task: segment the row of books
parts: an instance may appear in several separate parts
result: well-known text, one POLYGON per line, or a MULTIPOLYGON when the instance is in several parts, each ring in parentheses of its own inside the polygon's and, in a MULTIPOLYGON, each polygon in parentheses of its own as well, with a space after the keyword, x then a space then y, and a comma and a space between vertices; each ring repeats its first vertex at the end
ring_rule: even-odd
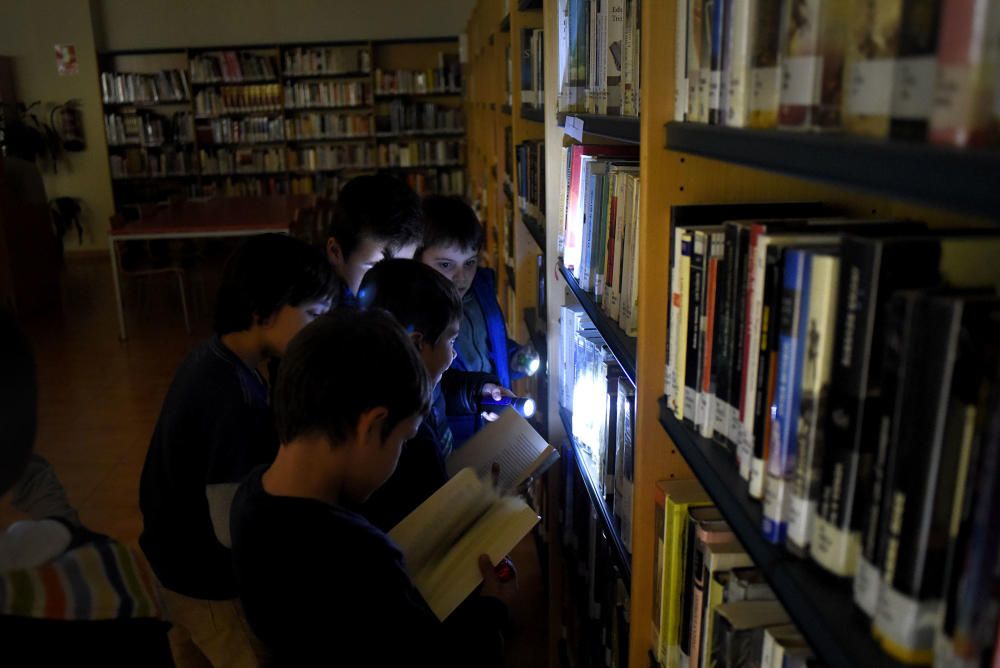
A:
POLYGON ((1000 284, 1000 237, 957 233, 935 235, 918 222, 838 219, 828 207, 805 203, 676 207, 672 210, 671 291, 665 384, 668 405, 679 419, 731 451, 752 496, 763 500, 764 536, 841 577, 854 579, 856 603, 873 619, 873 631, 887 651, 905 661, 929 662, 934 653, 934 621, 943 609, 949 553, 972 548, 952 532, 950 521, 964 507, 962 497, 976 488, 976 479, 961 468, 960 459, 986 447, 988 416, 996 411, 978 400, 996 381, 996 359, 989 342, 1000 340, 1000 302, 991 296, 1000 284))
POLYGON ((207 123, 199 124, 197 135, 200 143, 230 144, 264 142, 279 142, 284 140, 284 121, 280 118, 265 116, 249 116, 238 118, 213 118, 207 123))
POLYGON ((545 155, 544 140, 529 140, 518 145, 515 150, 517 175, 519 207, 541 223, 544 219, 545 177, 545 155))
POLYGON ((561 232, 559 241, 564 266, 571 271, 583 289, 592 292, 599 307, 629 335, 633 336, 637 333, 638 313, 638 276, 639 168, 637 147, 575 144, 562 149, 562 169, 560 182, 561 232))
POLYGON ((465 175, 462 169, 439 170, 435 169, 426 171, 413 171, 405 174, 405 180, 410 187, 422 197, 429 194, 437 194, 455 196, 463 196, 465 192, 465 175))
POLYGON ((462 92, 462 83, 461 66, 456 56, 440 54, 439 67, 422 70, 390 70, 376 69, 374 74, 376 95, 407 94, 457 94, 462 92))
POLYGON ((136 149, 129 149, 120 154, 114 154, 109 157, 111 176, 115 179, 144 178, 158 178, 168 176, 187 176, 191 171, 190 152, 166 147, 162 151, 152 154, 136 149))
POLYGON ((257 54, 252 52, 228 50, 224 51, 203 53, 192 57, 189 64, 192 82, 197 84, 220 83, 234 83, 272 81, 277 79, 277 68, 274 56, 257 54))
POLYGON ((161 146, 165 143, 193 143, 193 120, 190 112, 180 112, 168 117, 150 113, 133 113, 129 114, 109 113, 105 114, 105 129, 109 146, 132 146, 139 145, 149 147, 161 146))
POLYGON ((424 134, 462 132, 464 128, 464 115, 461 108, 439 105, 431 103, 417 103, 404 100, 395 100, 378 104, 375 113, 376 133, 396 135, 405 134, 424 134))
POLYGON ((628 651, 631 626, 629 615, 630 603, 629 584, 613 556, 614 549, 593 505, 574 458, 574 447, 563 447, 563 503, 561 537, 565 567, 561 618, 563 625, 560 631, 568 661, 563 664, 584 668, 623 668, 628 665, 628 651))
POLYGON ((853 134, 923 140, 964 146, 998 142, 1000 135, 1000 87, 991 73, 996 57, 989 46, 1000 37, 1000 10, 992 0, 891 0, 886 2, 826 0, 803 3, 792 0, 760 0, 741 2, 693 0, 677 3, 678 38, 676 44, 675 119, 741 127, 828 131, 842 129, 853 134))
POLYGON ((286 118, 284 122, 285 134, 290 141, 299 140, 359 138, 372 136, 373 122, 371 114, 321 112, 297 113, 294 117, 286 118))
POLYGON ((253 196, 295 194, 320 194, 328 196, 338 192, 343 182, 340 176, 319 173, 314 175, 299 175, 288 178, 277 176, 236 176, 228 175, 220 178, 203 180, 192 195, 200 197, 232 196, 253 196))
POLYGON ((559 37, 558 72, 560 85, 558 100, 559 111, 629 116, 639 115, 641 9, 639 0, 558 0, 559 37))
POLYGON ((544 105, 544 34, 542 28, 523 28, 521 36, 520 71, 521 105, 536 108, 544 105))
POLYGON ((186 73, 182 70, 173 69, 150 73, 128 73, 102 72, 100 76, 102 99, 105 104, 153 104, 177 102, 184 102, 190 99, 191 95, 186 73))
POLYGON ((241 148, 233 150, 221 148, 213 151, 203 150, 199 151, 199 162, 202 174, 209 175, 220 175, 244 173, 278 173, 286 170, 285 150, 281 148, 241 148))
POLYGON ((360 144, 324 145, 305 147, 295 150, 289 149, 287 153, 287 163, 290 170, 312 171, 342 169, 364 169, 374 167, 376 163, 375 149, 369 144, 359 143, 360 144))
POLYGON ((206 117, 230 113, 238 113, 274 111, 280 111, 282 107, 281 84, 257 84, 244 86, 226 86, 215 89, 199 90, 195 96, 195 111, 197 116, 206 117))
POLYGON ((464 148, 464 140, 458 139, 417 141, 384 143, 378 145, 379 166, 386 167, 446 166, 459 165, 463 162, 464 148))
POLYGON ((371 51, 366 45, 351 46, 321 47, 297 47, 288 49, 283 52, 284 74, 288 76, 329 76, 333 75, 366 74, 371 71, 371 51))
POLYGON ((808 644, 791 621, 749 556, 696 480, 661 480, 655 487, 652 641, 657 660, 663 668, 694 667, 790 668, 816 665, 808 644))
POLYGON ((338 107, 352 107, 370 105, 372 101, 371 85, 367 82, 353 81, 303 81, 286 85, 284 97, 287 108, 338 107))

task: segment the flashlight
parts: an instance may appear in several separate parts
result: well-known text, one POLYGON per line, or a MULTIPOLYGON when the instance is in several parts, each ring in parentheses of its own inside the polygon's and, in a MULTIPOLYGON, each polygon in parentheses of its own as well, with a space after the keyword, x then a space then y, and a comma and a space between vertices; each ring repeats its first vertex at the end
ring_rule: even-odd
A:
POLYGON ((535 414, 536 406, 535 400, 529 397, 517 397, 503 396, 498 400, 491 397, 482 397, 480 400, 480 409, 484 411, 491 411, 496 412, 506 406, 510 406, 522 416, 526 418, 530 418, 535 414))
POLYGON ((515 370, 530 376, 534 375, 540 367, 540 359, 538 353, 529 345, 521 348, 516 355, 512 365, 515 370))

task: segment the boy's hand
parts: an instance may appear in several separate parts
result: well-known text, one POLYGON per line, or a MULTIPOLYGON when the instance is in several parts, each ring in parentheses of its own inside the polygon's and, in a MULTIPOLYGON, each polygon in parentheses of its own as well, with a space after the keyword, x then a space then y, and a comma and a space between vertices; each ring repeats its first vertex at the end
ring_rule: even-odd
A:
POLYGON ((486 553, 479 556, 479 566, 483 579, 483 584, 480 592, 480 596, 490 596, 496 598, 509 605, 513 599, 518 589, 516 573, 513 563, 508 556, 503 559, 495 568, 486 553))
MULTIPOLYGON (((482 390, 482 396, 491 398, 497 402, 504 397, 515 397, 516 395, 510 390, 494 383, 484 383, 482 390)), ((498 414, 492 411, 485 411, 480 414, 487 422, 493 422, 499 418, 498 414)))

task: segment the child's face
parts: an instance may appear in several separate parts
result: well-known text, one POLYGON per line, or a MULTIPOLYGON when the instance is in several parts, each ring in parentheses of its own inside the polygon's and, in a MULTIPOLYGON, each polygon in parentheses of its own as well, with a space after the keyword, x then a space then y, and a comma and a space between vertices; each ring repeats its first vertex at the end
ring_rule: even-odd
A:
POLYGON ((374 239, 366 236, 362 236, 357 246, 349 256, 345 257, 339 244, 333 237, 329 238, 327 246, 328 257, 336 272, 353 294, 357 294, 364 276, 374 265, 385 257, 387 242, 374 239))
POLYGON ((454 345, 460 329, 460 321, 454 321, 445 329, 432 345, 423 340, 419 345, 420 353, 432 382, 435 387, 439 383, 443 374, 451 365, 456 355, 454 345))
POLYGON ((479 250, 464 249, 454 244, 447 245, 436 245, 426 248, 422 253, 420 259, 423 263, 433 268, 453 282, 460 295, 464 297, 474 279, 478 264, 479 250))
POLYGON ((321 315, 329 311, 331 304, 331 299, 304 303, 297 306, 286 305, 262 324, 262 330, 265 346, 269 354, 278 357, 282 357, 290 341, 307 325, 321 315))

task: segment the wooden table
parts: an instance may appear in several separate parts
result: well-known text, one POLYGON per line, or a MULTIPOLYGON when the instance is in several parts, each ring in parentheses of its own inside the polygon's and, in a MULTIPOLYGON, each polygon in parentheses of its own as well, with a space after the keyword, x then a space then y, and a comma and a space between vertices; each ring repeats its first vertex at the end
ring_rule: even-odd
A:
POLYGON ((269 232, 288 234, 296 210, 314 205, 315 195, 290 195, 282 196, 216 198, 197 201, 188 201, 164 207, 148 217, 112 229, 108 238, 121 341, 127 337, 120 283, 120 272, 115 244, 122 241, 187 239, 249 236, 269 232))

